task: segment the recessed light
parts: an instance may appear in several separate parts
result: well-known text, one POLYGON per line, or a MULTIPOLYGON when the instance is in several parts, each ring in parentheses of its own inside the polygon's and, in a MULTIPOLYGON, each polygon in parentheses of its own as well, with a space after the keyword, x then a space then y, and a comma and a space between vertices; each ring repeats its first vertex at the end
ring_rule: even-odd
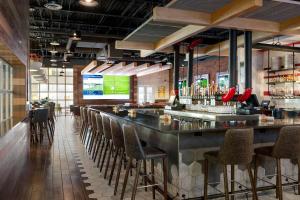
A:
POLYGON ((97 0, 80 0, 79 3, 84 6, 91 7, 99 6, 97 5, 99 4, 97 0))
POLYGON ((50 45, 57 46, 61 44, 56 41, 52 41, 51 43, 50 41, 50 45))
POLYGON ((58 64, 52 63, 51 66, 56 67, 57 65, 58 64))
POLYGON ((35 72, 39 70, 36 69, 30 69, 31 72, 35 72))
POLYGON ((57 60, 52 58, 51 60, 50 58, 50 62, 57 62, 57 60))

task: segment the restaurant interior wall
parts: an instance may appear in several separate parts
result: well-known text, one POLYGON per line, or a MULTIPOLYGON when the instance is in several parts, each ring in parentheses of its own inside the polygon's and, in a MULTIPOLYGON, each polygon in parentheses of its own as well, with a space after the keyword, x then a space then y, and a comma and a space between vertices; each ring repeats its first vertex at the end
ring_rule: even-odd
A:
POLYGON ((56 103, 56 113, 59 115, 65 115, 69 114, 69 107, 74 104, 73 101, 73 68, 67 68, 63 69, 61 68, 45 68, 45 73, 47 77, 48 81, 47 83, 40 83, 31 78, 31 101, 38 101, 47 98, 51 101, 56 103), (64 76, 60 76, 60 71, 64 71, 64 76))
POLYGON ((147 102, 151 103, 163 101, 167 101, 169 99, 170 89, 170 85, 173 85, 170 81, 170 70, 166 70, 166 71, 155 73, 137 78, 138 82, 137 84, 138 86, 138 103, 142 103, 147 102))

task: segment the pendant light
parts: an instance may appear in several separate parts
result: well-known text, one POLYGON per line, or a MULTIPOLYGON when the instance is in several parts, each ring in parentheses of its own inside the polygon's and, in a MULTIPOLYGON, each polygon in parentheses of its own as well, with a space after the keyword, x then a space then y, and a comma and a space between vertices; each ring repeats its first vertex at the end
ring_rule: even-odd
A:
POLYGON ((97 4, 99 4, 97 0, 79 0, 79 4, 80 4, 87 7, 95 7, 99 5, 97 4))
POLYGON ((75 41, 77 41, 81 40, 81 35, 80 31, 76 31, 74 32, 73 32, 70 38, 71 39, 75 41))

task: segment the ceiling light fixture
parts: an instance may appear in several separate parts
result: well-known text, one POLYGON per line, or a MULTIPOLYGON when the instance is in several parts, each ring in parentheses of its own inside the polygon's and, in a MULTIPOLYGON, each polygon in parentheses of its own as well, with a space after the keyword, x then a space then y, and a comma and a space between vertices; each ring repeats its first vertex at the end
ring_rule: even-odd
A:
POLYGON ((80 4, 84 6, 91 7, 95 7, 99 5, 97 4, 99 4, 97 0, 79 0, 79 4, 80 4))
POLYGON ((75 31, 71 36, 70 38, 73 40, 77 41, 81 40, 81 33, 79 31, 75 31))
POLYGON ((49 52, 52 54, 55 54, 59 52, 53 47, 49 52))
POLYGON ((61 5, 55 2, 57 1, 53 0, 50 0, 49 2, 44 5, 44 7, 50 10, 61 10, 62 9, 62 5, 61 5))
POLYGON ((57 60, 53 58, 49 60, 51 61, 49 62, 57 62, 57 60))
POLYGON ((60 44, 60 43, 56 41, 52 41, 51 43, 50 41, 50 45, 55 46, 59 46, 60 44))

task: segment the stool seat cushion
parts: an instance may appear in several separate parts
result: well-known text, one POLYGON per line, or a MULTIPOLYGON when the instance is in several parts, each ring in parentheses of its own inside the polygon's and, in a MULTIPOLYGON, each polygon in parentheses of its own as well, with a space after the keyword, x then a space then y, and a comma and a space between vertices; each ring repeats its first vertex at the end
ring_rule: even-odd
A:
POLYGON ((267 156, 272 157, 273 155, 272 156, 273 152, 273 146, 264 146, 266 147, 261 147, 257 148, 254 150, 255 154, 267 156))
POLYGON ((157 149, 158 148, 149 147, 145 147, 143 148, 145 156, 147 159, 162 158, 167 156, 167 154, 161 150, 157 149))

